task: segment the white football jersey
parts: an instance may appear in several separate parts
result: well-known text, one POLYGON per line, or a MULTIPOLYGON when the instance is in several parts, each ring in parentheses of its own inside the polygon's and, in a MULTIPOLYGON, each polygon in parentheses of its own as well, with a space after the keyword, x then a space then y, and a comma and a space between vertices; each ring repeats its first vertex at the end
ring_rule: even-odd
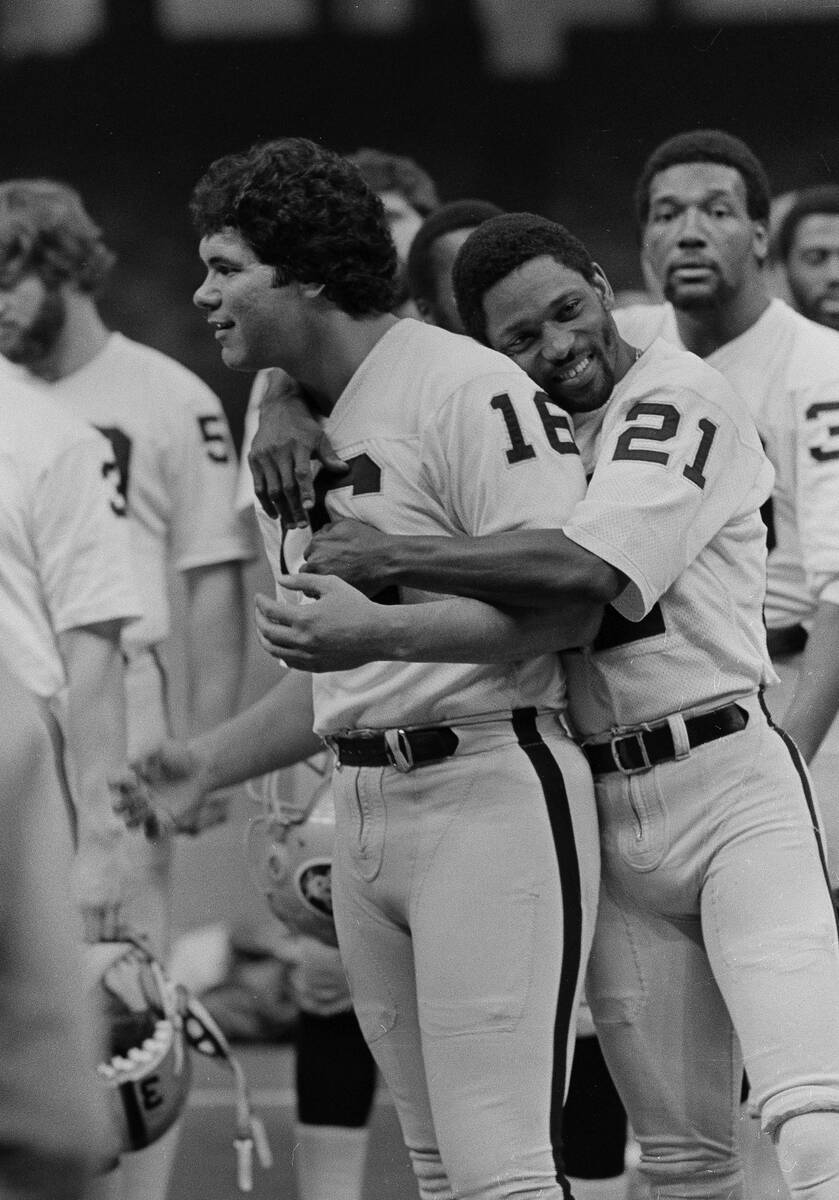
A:
POLYGON ((0 655, 30 690, 46 699, 58 695, 66 682, 56 636, 66 630, 106 621, 136 619, 141 612, 130 562, 129 527, 124 515, 124 500, 118 491, 116 463, 109 441, 31 386, 5 374, 0 393, 0 655))
POLYGON ((116 481, 130 520, 134 569, 144 611, 143 619, 125 630, 124 643, 130 653, 164 640, 170 629, 167 572, 169 564, 179 571, 253 556, 251 542, 235 510, 237 459, 219 398, 195 375, 167 355, 112 332, 103 350, 90 362, 63 379, 46 383, 29 374, 25 377, 74 414, 97 427, 112 443, 117 463, 116 481))
MULTIPOLYGON (((748 405, 776 473, 769 523, 769 551, 765 619, 770 629, 798 623, 808 626, 820 599, 839 605, 839 350, 839 334, 801 316, 777 298, 747 331, 712 353, 706 361, 722 373, 748 405)), ((636 306, 614 313, 622 335, 635 345, 646 345, 653 336, 662 336, 676 345, 681 345, 674 310, 670 304, 659 306, 636 306)))
MULTIPOLYGON (((466 338, 405 318, 390 328, 355 372, 324 425, 333 446, 350 467, 349 475, 317 474, 313 528, 329 518, 353 517, 391 534, 469 536, 526 528, 558 527, 585 493, 585 475, 567 417, 508 359, 466 338)), ((502 713, 524 706, 557 711, 565 705, 564 683, 557 655, 553 653, 501 665, 374 662, 355 669, 314 676, 315 729, 322 734, 348 729, 427 724, 502 713)), ((441 596, 400 587, 376 598, 382 602, 412 603, 439 600, 441 596)))
POLYGON ((564 526, 565 535, 623 572, 630 582, 608 610, 593 646, 564 654, 573 724, 586 737, 663 718, 673 712, 717 706, 775 680, 767 654, 762 612, 766 560, 765 529, 758 509, 772 490, 773 472, 747 410, 723 377, 697 357, 657 339, 617 385, 606 407, 576 419, 576 431, 584 460, 593 472, 586 495, 564 526))

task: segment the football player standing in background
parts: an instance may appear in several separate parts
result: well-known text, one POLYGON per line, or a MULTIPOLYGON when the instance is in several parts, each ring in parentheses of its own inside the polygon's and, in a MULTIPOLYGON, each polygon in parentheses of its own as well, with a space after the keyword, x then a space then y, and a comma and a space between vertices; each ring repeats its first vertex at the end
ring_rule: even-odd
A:
MULTIPOLYGON (((85 939, 93 942, 115 936, 125 887, 124 837, 113 816, 107 778, 126 751, 125 687, 120 638, 126 622, 136 620, 141 612, 131 568, 129 533, 115 479, 116 464, 111 446, 102 436, 21 379, 4 379, 0 394, 0 657, 41 705, 55 744, 55 759, 64 790, 60 839, 53 845, 54 866, 81 909, 85 939)), ((0 307, 0 331, 10 318, 0 307)))
POLYGON ((780 222, 774 239, 779 265, 784 272, 791 296, 799 312, 810 319, 835 330, 839 330, 839 184, 826 184, 798 191, 780 222))
MULTIPOLYGON (((113 445, 112 477, 117 505, 129 520, 133 571, 144 614, 123 633, 129 750, 132 755, 160 742, 170 728, 163 646, 170 630, 167 571, 172 567, 184 577, 188 727, 205 728, 231 714, 238 701, 244 658, 241 562, 250 552, 232 509, 237 461, 219 400, 196 376, 168 357, 106 328, 96 304, 114 259, 74 190, 51 180, 14 180, 0 184, 0 350, 5 358, 3 378, 21 377, 71 414, 97 427, 113 445)), ((172 844, 165 838, 151 840, 135 833, 129 847, 123 918, 136 932, 148 936, 157 955, 165 954, 170 913, 172 844)), ((163 1197, 177 1137, 174 1131, 149 1150, 123 1159, 121 1187, 127 1200, 163 1197)))
POLYGON ((763 167, 743 141, 721 131, 702 130, 676 135, 654 150, 643 168, 636 190, 636 214, 642 232, 644 257, 661 285, 666 301, 663 305, 627 308, 616 312, 617 325, 627 337, 644 346, 659 335, 702 356, 728 379, 750 409, 776 474, 771 504, 766 511, 769 543, 765 613, 770 653, 782 683, 767 692, 767 704, 811 764, 820 802, 834 887, 839 879, 839 797, 836 782, 839 761, 839 457, 835 415, 839 401, 839 337, 833 329, 821 328, 769 293, 764 268, 768 247, 769 187, 763 167))

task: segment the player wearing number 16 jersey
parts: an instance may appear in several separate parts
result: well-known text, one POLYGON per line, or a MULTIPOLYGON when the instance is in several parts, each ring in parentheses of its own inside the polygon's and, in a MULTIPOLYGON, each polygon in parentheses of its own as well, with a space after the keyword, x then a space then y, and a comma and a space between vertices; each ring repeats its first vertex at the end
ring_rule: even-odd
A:
MULTIPOLYGON (((556 720, 565 705, 563 673, 549 647, 588 635, 591 613, 507 614, 473 601, 403 591, 374 605, 336 579, 327 589, 340 623, 360 604, 383 615, 402 609, 427 624, 428 638, 412 662, 338 662, 314 681, 314 725, 336 754, 333 901, 340 948, 360 1024, 393 1095, 423 1200, 463 1197, 475 1200, 559 1200, 566 1189, 553 1149, 599 875, 596 826, 588 765, 556 720), (440 637, 459 647, 456 665, 442 665, 440 637)), ((381 203, 351 164, 303 139, 283 139, 216 162, 197 186, 192 202, 208 275, 194 296, 216 332, 226 364, 239 370, 277 365, 322 399, 330 435, 351 473, 318 481, 324 516, 360 515, 391 532, 431 531, 448 538, 563 520, 585 491, 585 478, 567 420, 509 360, 443 331, 390 315, 396 261, 381 203), (522 454, 509 440, 518 427, 532 449, 522 454)), ((275 619, 321 607, 275 604, 275 619)))

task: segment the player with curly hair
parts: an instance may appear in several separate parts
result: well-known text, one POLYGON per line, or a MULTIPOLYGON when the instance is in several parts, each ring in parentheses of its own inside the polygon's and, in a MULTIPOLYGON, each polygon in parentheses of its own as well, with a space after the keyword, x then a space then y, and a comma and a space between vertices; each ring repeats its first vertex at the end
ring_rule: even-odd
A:
MULTIPOLYGON (((236 725, 231 756, 213 765, 216 781, 280 765, 290 717, 297 728, 308 718, 333 751, 336 827, 333 893, 337 932, 359 1022, 395 1100, 422 1196, 558 1200, 567 1192, 556 1147, 583 963, 587 954, 598 875, 596 827, 587 765, 562 729, 563 687, 558 661, 545 647, 585 640, 598 616, 595 596, 558 613, 510 615, 479 602, 412 595, 404 607, 425 626, 424 650, 411 662, 342 666, 313 678, 295 671, 236 725), (475 666, 476 655, 490 647, 493 663, 475 666)), ((420 527, 448 537, 530 524, 568 511, 586 488, 581 464, 557 413, 543 419, 533 384, 508 361, 437 328, 391 316, 395 255, 380 201, 347 161, 302 139, 283 139, 216 163, 194 193, 193 208, 207 274, 195 295, 231 368, 280 366, 320 398, 336 451, 348 461, 349 477, 322 475, 317 520, 360 511, 394 533, 420 527), (503 405, 515 405, 537 450, 497 488, 507 454, 503 405)), ((326 590, 347 620, 364 597, 334 579, 326 590)), ((306 532, 285 526, 282 559, 289 564, 299 557, 306 532)), ((149 808, 129 798, 128 819, 144 820, 149 808)))

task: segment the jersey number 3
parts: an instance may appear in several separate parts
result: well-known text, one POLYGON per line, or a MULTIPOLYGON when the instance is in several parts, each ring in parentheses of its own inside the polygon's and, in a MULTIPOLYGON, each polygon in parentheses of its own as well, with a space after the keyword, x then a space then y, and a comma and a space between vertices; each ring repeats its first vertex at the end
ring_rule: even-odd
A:
MULTIPOLYGON (((660 423, 656 425, 635 425, 623 431, 618 439, 612 461, 626 460, 668 464, 671 455, 665 450, 652 448, 649 443, 661 444, 671 441, 676 435, 681 419, 680 413, 674 406, 662 403, 638 402, 627 411, 627 420, 633 422, 643 417, 658 418, 660 423)), ((703 490, 707 481, 703 473, 718 426, 705 417, 696 422, 701 435, 693 461, 683 468, 683 476, 703 490)))

